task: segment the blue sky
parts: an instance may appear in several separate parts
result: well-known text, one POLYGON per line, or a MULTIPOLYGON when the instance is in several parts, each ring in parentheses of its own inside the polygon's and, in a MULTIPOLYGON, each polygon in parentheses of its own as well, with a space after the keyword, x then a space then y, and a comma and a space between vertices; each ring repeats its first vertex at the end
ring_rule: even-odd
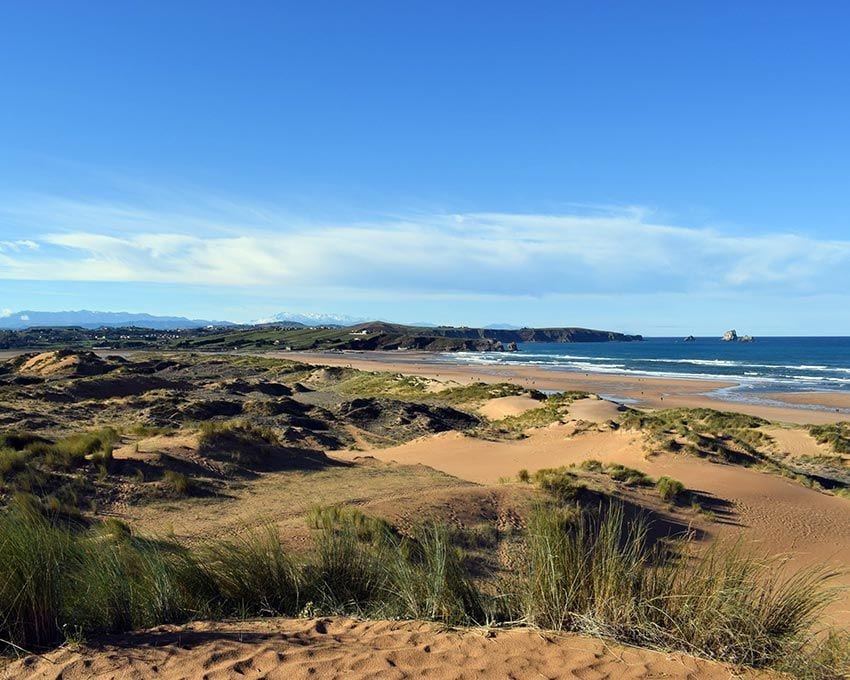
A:
POLYGON ((593 326, 653 335, 721 332, 729 327, 756 334, 850 334, 850 47, 850 8, 845 3, 621 2, 97 2, 33 2, 0 4, 0 310, 92 308, 248 320, 285 310, 334 312, 404 321, 593 326))

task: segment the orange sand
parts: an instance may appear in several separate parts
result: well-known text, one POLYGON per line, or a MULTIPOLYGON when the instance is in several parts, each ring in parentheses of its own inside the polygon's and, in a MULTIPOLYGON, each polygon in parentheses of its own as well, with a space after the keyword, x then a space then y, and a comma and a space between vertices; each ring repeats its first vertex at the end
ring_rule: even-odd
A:
POLYGON ((41 657, 29 657, 0 670, 2 680, 223 680, 253 678, 272 680, 379 678, 384 679, 429 678, 435 680, 506 679, 524 680, 586 678, 601 680, 661 678, 672 680, 717 680, 739 678, 769 678, 768 674, 741 674, 726 666, 681 655, 630 648, 603 641, 571 635, 557 635, 522 629, 495 632, 480 630, 456 631, 421 622, 356 621, 349 619, 268 619, 257 621, 226 623, 198 623, 180 627, 168 626, 145 632, 108 638, 94 648, 78 650, 62 649, 41 657))

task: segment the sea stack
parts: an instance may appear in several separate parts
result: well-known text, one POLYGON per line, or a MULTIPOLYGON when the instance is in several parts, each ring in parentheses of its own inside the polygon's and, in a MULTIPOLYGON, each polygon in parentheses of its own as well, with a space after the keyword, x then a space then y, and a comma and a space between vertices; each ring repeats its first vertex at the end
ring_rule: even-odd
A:
POLYGON ((695 341, 695 337, 692 335, 690 335, 684 338, 684 342, 693 342, 695 341))
POLYGON ((722 341, 727 342, 734 342, 738 340, 737 331, 733 329, 725 332, 722 337, 722 341))

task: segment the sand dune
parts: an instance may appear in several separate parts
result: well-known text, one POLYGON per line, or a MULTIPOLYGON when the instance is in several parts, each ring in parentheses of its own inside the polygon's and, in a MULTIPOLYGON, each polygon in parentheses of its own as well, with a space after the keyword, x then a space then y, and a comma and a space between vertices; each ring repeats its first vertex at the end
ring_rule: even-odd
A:
POLYGON ((526 680, 580 678, 600 680, 661 678, 685 680, 721 680, 725 678, 767 678, 771 676, 754 673, 743 675, 726 666, 688 657, 625 647, 613 643, 571 635, 558 635, 523 629, 495 632, 479 630, 454 631, 422 622, 355 621, 350 619, 270 619, 235 623, 197 623, 181 627, 165 626, 150 631, 107 638, 94 648, 57 650, 43 657, 29 657, 0 671, 2 680, 220 680, 256 678, 271 680, 378 678, 384 679, 429 678, 436 680, 503 679, 526 680))
POLYGON ((585 421, 595 423, 602 423, 608 421, 617 419, 621 413, 621 407, 617 404, 608 400, 600 399, 581 399, 571 403, 568 414, 571 419, 585 421))
POLYGON ((538 408, 541 406, 540 402, 527 396, 509 396, 489 400, 478 409, 479 412, 491 420, 498 420, 509 416, 520 415, 526 411, 538 408))
POLYGON ((496 483, 501 478, 515 478, 518 471, 524 468, 533 471, 543 468, 557 467, 593 458, 606 462, 616 462, 635 467, 647 468, 641 433, 621 431, 586 432, 576 435, 576 424, 556 424, 532 432, 531 436, 520 440, 496 442, 467 436, 454 431, 416 440, 400 446, 373 450, 369 453, 382 460, 408 464, 423 464, 457 477, 484 484, 496 483))

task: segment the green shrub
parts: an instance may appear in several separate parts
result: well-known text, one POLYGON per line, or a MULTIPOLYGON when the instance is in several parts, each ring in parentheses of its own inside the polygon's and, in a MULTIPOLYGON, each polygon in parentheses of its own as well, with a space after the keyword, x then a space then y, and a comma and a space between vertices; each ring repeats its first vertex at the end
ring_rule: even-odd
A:
POLYGON ((593 459, 589 459, 584 461, 580 464, 580 468, 587 471, 591 472, 602 473, 604 470, 604 466, 600 461, 593 459))
POLYGON ((666 502, 675 502, 685 493, 685 486, 679 481, 666 476, 662 476, 657 480, 656 485, 660 498, 666 502))
POLYGON ((26 452, 9 448, 0 449, 0 481, 10 475, 21 471, 26 468, 27 460, 27 456, 26 452))
POLYGON ((649 486, 653 484, 652 479, 642 471, 624 466, 620 464, 613 464, 605 466, 604 472, 613 479, 624 483, 630 486, 649 486))
POLYGON ((572 472, 567 468, 562 467, 560 468, 547 468, 536 471, 533 476, 534 481, 545 491, 549 493, 561 502, 573 500, 578 497, 581 492, 587 488, 585 484, 580 481, 576 474, 572 472))
POLYGON ((171 470, 166 470, 163 477, 163 482, 166 488, 175 496, 185 496, 189 494, 191 487, 191 483, 189 479, 185 474, 171 470))

